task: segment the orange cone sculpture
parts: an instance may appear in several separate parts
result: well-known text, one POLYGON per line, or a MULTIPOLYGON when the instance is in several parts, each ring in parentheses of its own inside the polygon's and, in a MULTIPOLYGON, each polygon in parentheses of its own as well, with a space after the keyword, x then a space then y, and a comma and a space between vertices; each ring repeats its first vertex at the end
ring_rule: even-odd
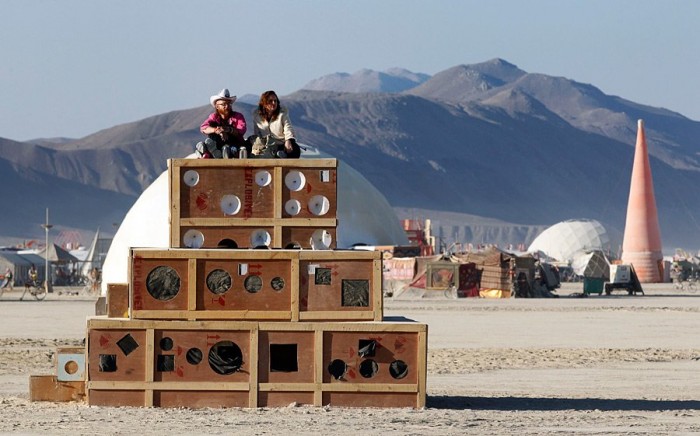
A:
POLYGON ((663 258, 659 224, 646 141, 642 120, 638 120, 638 128, 633 168, 632 172, 622 252, 622 262, 633 265, 640 281, 644 283, 653 283, 662 281, 662 264, 663 258))

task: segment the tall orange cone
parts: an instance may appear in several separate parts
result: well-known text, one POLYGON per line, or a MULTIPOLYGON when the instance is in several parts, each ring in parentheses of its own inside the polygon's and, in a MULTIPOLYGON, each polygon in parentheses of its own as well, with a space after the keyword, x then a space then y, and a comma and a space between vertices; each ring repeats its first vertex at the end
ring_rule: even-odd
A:
POLYGON ((644 283, 653 283, 662 281, 662 264, 663 258, 659 224, 647 147, 642 119, 638 123, 638 129, 631 180, 622 252, 622 262, 633 265, 640 281, 644 283))

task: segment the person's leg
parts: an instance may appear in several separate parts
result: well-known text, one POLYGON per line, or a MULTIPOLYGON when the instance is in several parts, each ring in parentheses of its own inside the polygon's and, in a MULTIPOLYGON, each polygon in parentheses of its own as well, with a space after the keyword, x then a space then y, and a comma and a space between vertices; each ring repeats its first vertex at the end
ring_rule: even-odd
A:
POLYGON ((287 158, 290 158, 295 159, 300 158, 301 150, 295 139, 291 139, 290 141, 292 146, 292 150, 291 152, 287 151, 287 158))
POLYGON ((204 142, 205 148, 208 153, 214 158, 218 158, 219 159, 223 157, 222 149, 224 144, 222 138, 217 134, 209 134, 204 142))

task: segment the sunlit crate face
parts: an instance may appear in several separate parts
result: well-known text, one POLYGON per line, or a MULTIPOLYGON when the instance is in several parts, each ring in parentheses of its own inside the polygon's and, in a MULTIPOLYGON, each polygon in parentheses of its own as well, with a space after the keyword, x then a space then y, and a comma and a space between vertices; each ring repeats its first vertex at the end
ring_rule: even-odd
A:
POLYGON ((152 363, 154 367, 154 381, 194 381, 249 382, 251 360, 250 355, 250 331, 221 331, 217 330, 205 331, 156 330, 154 334, 154 355, 152 363))
POLYGON ((178 218, 318 218, 337 218, 337 169, 326 161, 319 161, 326 165, 308 166, 310 161, 273 161, 267 166, 246 166, 239 162, 226 162, 220 161, 196 162, 177 160, 171 167, 171 202, 179 204, 178 218), (296 162, 305 166, 294 166, 296 162))
POLYGON ((148 354, 145 330, 123 329, 94 329, 89 331, 88 344, 88 379, 95 381, 143 381, 146 376, 146 358, 148 354))
POLYGON ((378 383, 411 384, 417 383, 418 376, 422 370, 419 366, 419 358, 418 333, 410 332, 375 332, 369 333, 347 332, 334 332, 330 331, 324 333, 324 352, 323 360, 325 365, 323 379, 324 383, 378 383))
POLYGON ((376 283, 374 279, 374 265, 372 259, 354 260, 330 260, 305 260, 300 262, 300 311, 345 310, 349 311, 358 310, 371 310, 374 305, 374 294, 381 291, 381 285, 376 283))
POLYGON ((215 311, 220 310, 291 310, 292 282, 290 260, 266 260, 262 259, 250 260, 212 259, 201 259, 197 265, 197 307, 203 310, 215 311))

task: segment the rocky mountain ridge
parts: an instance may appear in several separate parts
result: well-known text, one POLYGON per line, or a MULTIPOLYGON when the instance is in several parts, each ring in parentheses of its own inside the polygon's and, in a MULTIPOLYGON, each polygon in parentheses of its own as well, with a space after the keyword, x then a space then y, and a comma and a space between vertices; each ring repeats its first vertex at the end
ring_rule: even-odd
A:
MULTIPOLYGON (((429 218, 433 215, 464 217, 434 223, 442 243, 461 242, 512 244, 529 243, 539 229, 572 217, 598 219, 616 236, 623 230, 638 118, 645 119, 664 247, 700 247, 700 199, 694 187, 700 182, 700 124, 670 110, 645 106, 619 97, 606 95, 595 87, 564 78, 526 72, 499 58, 478 64, 457 66, 431 76, 414 86, 394 93, 388 90, 361 92, 360 75, 373 85, 379 75, 365 72, 353 78, 335 77, 337 89, 320 91, 300 90, 281 99, 288 106, 300 141, 318 148, 352 165, 376 186, 404 218, 429 218), (517 231, 475 233, 474 229, 492 218, 517 231)), ((107 129, 74 141, 23 143, 0 139, 0 185, 15 206, 11 219, 6 214, 0 234, 4 237, 37 237, 46 205, 55 211, 56 221, 72 223, 76 228, 90 230, 120 220, 130 204, 165 168, 166 158, 186 156, 200 137, 198 126, 211 109, 207 106, 175 111, 107 129)), ((237 101, 235 109, 249 116, 252 105, 237 101)))

